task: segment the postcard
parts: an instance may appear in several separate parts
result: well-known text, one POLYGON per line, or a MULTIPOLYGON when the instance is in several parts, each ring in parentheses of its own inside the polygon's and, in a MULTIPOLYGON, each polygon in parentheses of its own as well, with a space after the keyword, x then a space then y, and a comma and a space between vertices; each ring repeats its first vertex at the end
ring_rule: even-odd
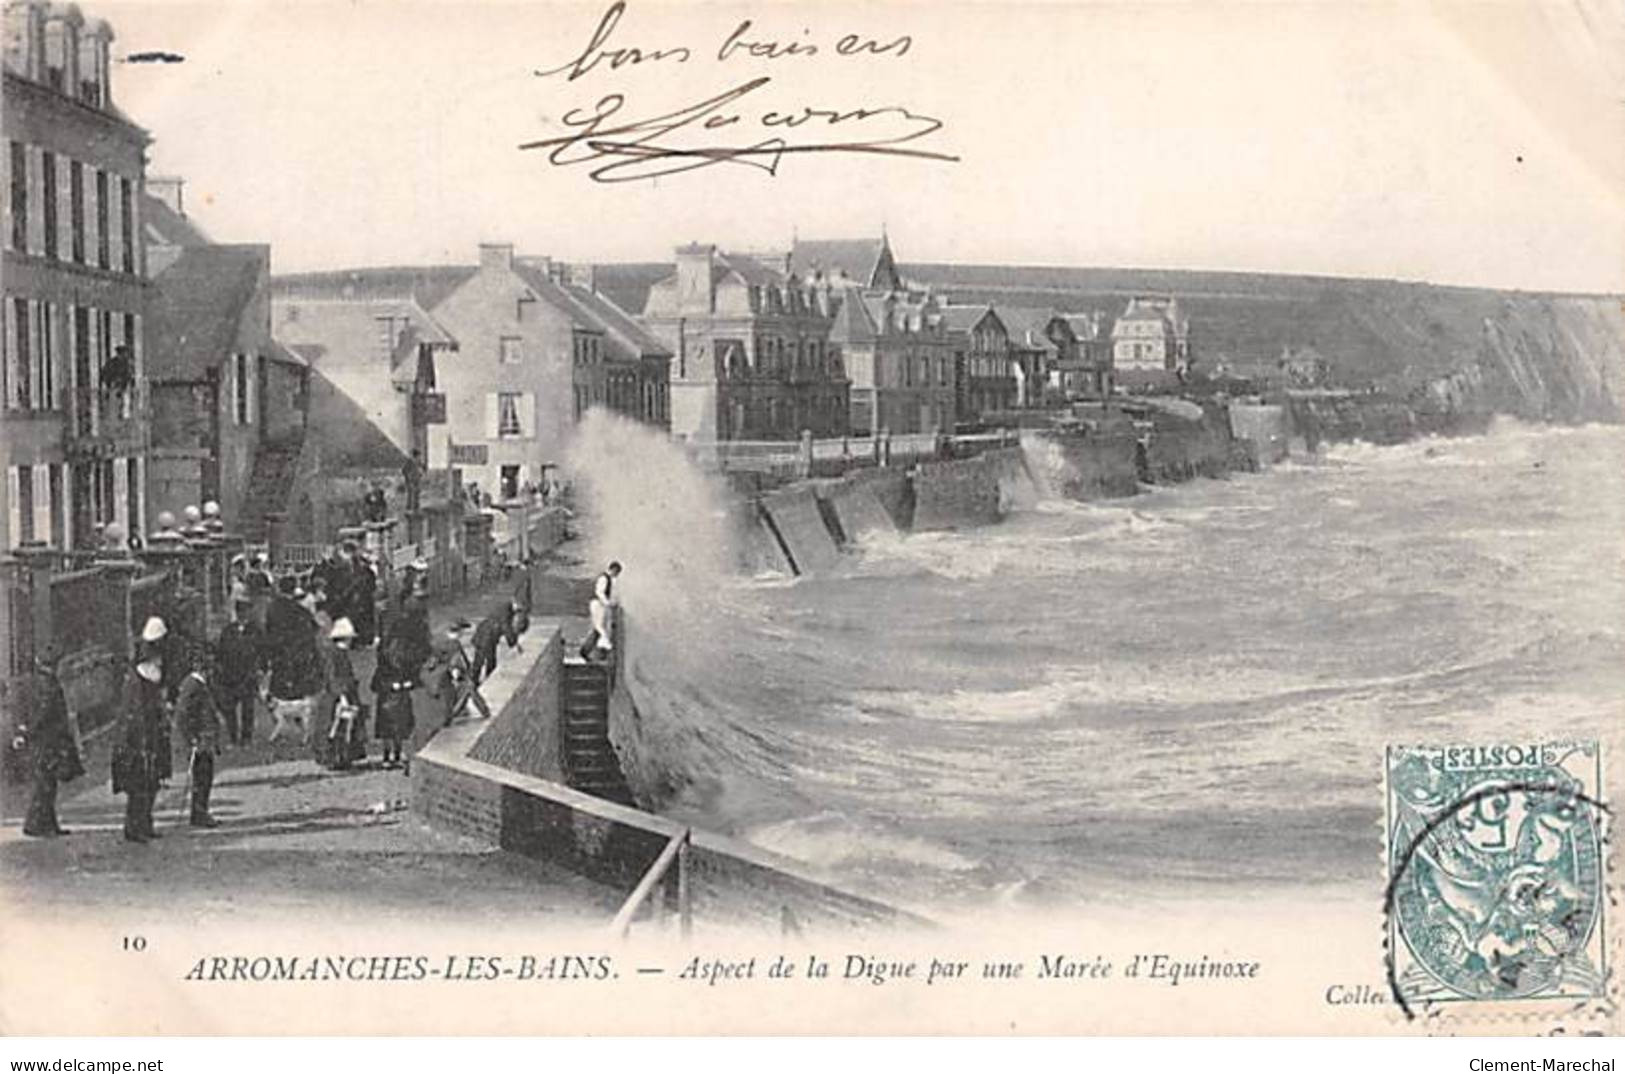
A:
POLYGON ((1618 137, 1625 27, 1609 4, 674 2, 21 0, 5 6, 0 733, 0 1029, 8 1035, 1106 1034, 1245 1035, 1610 1034, 1620 1028, 1622 929, 1614 837, 1625 737, 1625 145, 1618 137))

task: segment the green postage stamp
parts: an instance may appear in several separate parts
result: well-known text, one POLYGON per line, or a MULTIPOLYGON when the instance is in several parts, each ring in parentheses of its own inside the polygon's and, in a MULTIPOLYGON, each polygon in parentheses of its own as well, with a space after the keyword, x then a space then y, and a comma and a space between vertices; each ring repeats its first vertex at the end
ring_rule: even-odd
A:
POLYGON ((1388 747, 1385 768, 1388 887, 1386 901, 1389 982, 1397 1002, 1410 1014, 1434 1004, 1548 1000, 1584 1004, 1607 999, 1609 969, 1605 936, 1607 906, 1604 843, 1607 809, 1601 801, 1602 758, 1597 741, 1388 747))

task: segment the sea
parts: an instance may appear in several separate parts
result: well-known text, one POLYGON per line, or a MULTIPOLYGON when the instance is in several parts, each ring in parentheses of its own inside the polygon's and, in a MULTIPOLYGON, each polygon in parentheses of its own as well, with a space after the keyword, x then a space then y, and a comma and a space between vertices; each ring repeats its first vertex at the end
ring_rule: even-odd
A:
POLYGON ((594 520, 594 555, 619 557, 639 720, 622 745, 635 787, 664 813, 793 858, 843 886, 910 906, 972 910, 1254 894, 1365 882, 1381 870, 1384 745, 1524 741, 1537 732, 1591 737, 1619 724, 1625 705, 1625 427, 1548 427, 1499 418, 1486 435, 1383 446, 1337 444, 1255 474, 1147 489, 1136 497, 1083 504, 1045 495, 1042 457, 1031 457, 1037 492, 999 524, 955 532, 873 535, 847 552, 841 569, 822 577, 740 576, 719 488, 673 445, 610 418, 589 421, 575 458, 594 520))

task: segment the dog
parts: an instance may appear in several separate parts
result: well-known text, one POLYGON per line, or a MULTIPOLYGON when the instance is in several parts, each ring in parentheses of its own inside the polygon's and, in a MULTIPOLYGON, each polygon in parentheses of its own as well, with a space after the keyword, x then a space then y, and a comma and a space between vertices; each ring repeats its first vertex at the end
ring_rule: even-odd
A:
POLYGON ((314 727, 317 696, 295 699, 270 699, 270 713, 274 721, 274 726, 268 738, 268 742, 274 742, 280 737, 282 732, 290 723, 297 722, 300 728, 302 745, 309 745, 314 727))

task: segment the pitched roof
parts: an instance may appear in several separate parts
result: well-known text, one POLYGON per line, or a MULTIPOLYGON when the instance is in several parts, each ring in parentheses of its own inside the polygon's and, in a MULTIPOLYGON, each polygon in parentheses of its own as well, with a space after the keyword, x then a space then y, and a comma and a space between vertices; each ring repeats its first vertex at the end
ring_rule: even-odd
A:
POLYGON ((246 305, 252 300, 258 280, 270 263, 268 245, 210 245, 186 249, 177 260, 155 278, 156 291, 149 315, 147 374, 154 380, 199 380, 207 369, 214 368, 231 352, 246 305))
POLYGON ((1097 311, 1096 313, 1064 314, 1063 318, 1072 329, 1077 339, 1082 340, 1095 340, 1101 338, 1104 322, 1097 311))
POLYGON ((310 364, 309 360, 294 349, 273 338, 271 347, 267 357, 274 361, 289 365, 308 369, 310 364))
POLYGON ((848 287, 843 290, 828 339, 832 342, 850 345, 873 342, 879 335, 877 324, 857 287, 848 287))
POLYGON ((722 276, 731 271, 737 274, 748 284, 760 286, 778 286, 785 282, 785 274, 759 257, 745 254, 719 252, 715 256, 716 269, 713 274, 713 282, 717 282, 722 276))
POLYGON ((368 300, 411 298, 425 310, 431 310, 480 270, 475 265, 438 265, 434 266, 396 266, 322 271, 279 275, 273 278, 273 293, 281 298, 368 300))
POLYGON ((672 357, 671 349, 655 336, 607 295, 581 286, 569 285, 569 292, 585 303, 605 325, 611 339, 620 339, 636 357, 672 357))
POLYGON ((1057 350, 1056 345, 1047 337, 1046 330, 1051 321, 1058 316, 1055 310, 1048 308, 1004 306, 998 306, 995 310, 1006 327, 1012 344, 1028 348, 1049 351, 1057 350))
POLYGON ((541 262, 528 258, 515 258, 512 264, 512 271, 543 299, 564 310, 582 327, 603 333, 612 358, 634 361, 643 357, 670 357, 670 351, 607 297, 588 288, 555 279, 541 262))
POLYGON ((949 331, 969 332, 993 310, 989 305, 946 305, 942 307, 945 324, 949 331))
POLYGON ((156 244, 188 248, 209 245, 212 241, 204 231, 189 217, 176 212, 164 200, 149 194, 142 194, 140 212, 143 226, 149 241, 156 244))
POLYGON ((842 274, 858 286, 867 287, 872 286, 883 255, 888 248, 887 239, 882 237, 870 239, 819 240, 795 240, 791 251, 789 261, 791 271, 806 280, 820 271, 827 275, 842 274))

